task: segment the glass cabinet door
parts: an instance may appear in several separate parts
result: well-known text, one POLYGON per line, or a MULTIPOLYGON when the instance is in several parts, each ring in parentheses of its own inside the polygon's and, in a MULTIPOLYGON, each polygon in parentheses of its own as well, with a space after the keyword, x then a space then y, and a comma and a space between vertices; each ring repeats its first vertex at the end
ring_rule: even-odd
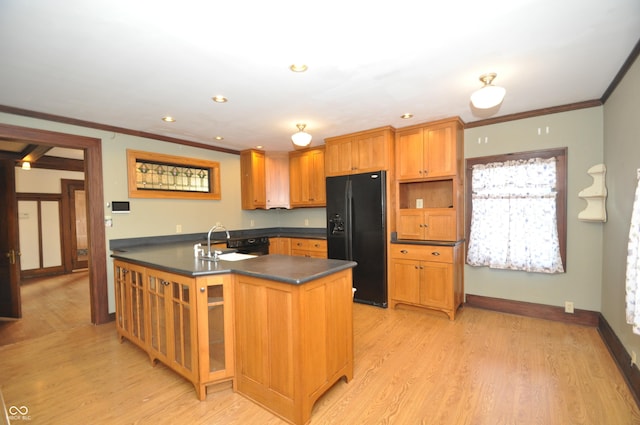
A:
POLYGON ((114 273, 116 305, 116 325, 121 336, 125 336, 133 342, 143 347, 146 342, 145 322, 144 277, 144 269, 126 262, 114 261, 114 273))
POLYGON ((209 350, 209 373, 226 369, 225 354, 225 334, 224 305, 224 290, 223 285, 213 285, 207 287, 208 344, 209 350))
POLYGON ((171 301, 173 325, 174 346, 173 361, 188 370, 193 370, 192 358, 193 350, 191 338, 193 321, 191 317, 191 300, 190 285, 180 282, 173 281, 172 283, 172 297, 171 301))
POLYGON ((230 379, 234 376, 234 357, 233 329, 232 278, 228 275, 205 276, 197 279, 198 315, 198 339, 200 350, 200 381, 205 385, 230 379))
POLYGON ((153 350, 160 354, 162 359, 166 359, 167 355, 167 342, 166 315, 165 311, 166 307, 166 297, 168 282, 158 278, 154 275, 148 275, 149 286, 148 290, 149 298, 150 336, 150 343, 153 350))

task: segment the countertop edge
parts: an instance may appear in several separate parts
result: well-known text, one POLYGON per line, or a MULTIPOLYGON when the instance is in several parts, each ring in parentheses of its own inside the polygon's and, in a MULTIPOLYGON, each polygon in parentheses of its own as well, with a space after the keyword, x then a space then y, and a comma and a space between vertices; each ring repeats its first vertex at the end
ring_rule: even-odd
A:
POLYGON ((290 260, 302 262, 312 260, 330 261, 332 263, 319 271, 315 271, 301 277, 295 278, 253 270, 243 266, 251 264, 252 259, 245 260, 237 262, 220 260, 217 262, 193 259, 194 263, 194 270, 190 270, 185 268, 172 267, 171 265, 162 264, 139 258, 135 258, 137 253, 133 252, 113 252, 111 255, 112 258, 141 266, 179 275, 196 278, 219 274, 235 274, 248 276, 268 280, 290 284, 298 285, 313 281, 350 268, 356 267, 357 263, 352 261, 321 259, 308 259, 301 257, 278 255, 268 255, 255 258, 262 258, 262 261, 278 261, 278 257, 287 258, 289 262, 290 260), (272 260, 264 260, 269 256, 272 260))
POLYGON ((415 245, 441 246, 456 246, 461 244, 465 242, 465 238, 457 241, 445 241, 423 240, 417 240, 397 239, 393 239, 389 242, 392 244, 415 245))

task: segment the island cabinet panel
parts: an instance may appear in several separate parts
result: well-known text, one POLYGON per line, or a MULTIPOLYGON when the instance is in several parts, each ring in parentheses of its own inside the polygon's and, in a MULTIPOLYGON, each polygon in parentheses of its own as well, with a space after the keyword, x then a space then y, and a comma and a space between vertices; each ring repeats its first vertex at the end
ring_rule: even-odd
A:
POLYGON ((193 383, 200 401, 206 397, 206 385, 232 379, 234 370, 233 345, 233 324, 232 283, 230 275, 214 275, 196 278, 171 273, 115 260, 114 269, 116 291, 116 327, 119 337, 128 339, 146 351, 153 363, 160 361, 193 383))
POLYGON ((233 388, 291 423, 302 424, 309 422, 313 403, 343 376, 349 381, 353 374, 352 274, 349 269, 302 285, 288 284, 240 275, 236 276, 235 300, 236 308, 236 377, 233 388))

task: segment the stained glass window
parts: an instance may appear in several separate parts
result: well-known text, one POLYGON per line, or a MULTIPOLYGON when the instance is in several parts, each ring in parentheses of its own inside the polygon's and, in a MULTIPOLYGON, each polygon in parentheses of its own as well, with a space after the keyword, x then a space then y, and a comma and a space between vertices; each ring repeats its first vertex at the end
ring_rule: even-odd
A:
POLYGON ((220 199, 219 163, 197 159, 178 157, 160 154, 128 150, 129 176, 129 197, 195 198, 212 199, 220 199))

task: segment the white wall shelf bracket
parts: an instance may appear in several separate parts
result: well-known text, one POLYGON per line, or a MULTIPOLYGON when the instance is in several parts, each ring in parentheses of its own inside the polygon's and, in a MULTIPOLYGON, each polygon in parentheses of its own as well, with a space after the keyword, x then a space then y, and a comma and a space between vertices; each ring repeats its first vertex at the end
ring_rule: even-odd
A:
POLYGON ((597 164, 590 168, 587 172, 593 179, 593 184, 579 192, 578 196, 587 202, 586 208, 578 214, 578 219, 582 221, 603 222, 607 222, 606 205, 607 190, 605 182, 606 172, 606 168, 604 164, 597 164))

